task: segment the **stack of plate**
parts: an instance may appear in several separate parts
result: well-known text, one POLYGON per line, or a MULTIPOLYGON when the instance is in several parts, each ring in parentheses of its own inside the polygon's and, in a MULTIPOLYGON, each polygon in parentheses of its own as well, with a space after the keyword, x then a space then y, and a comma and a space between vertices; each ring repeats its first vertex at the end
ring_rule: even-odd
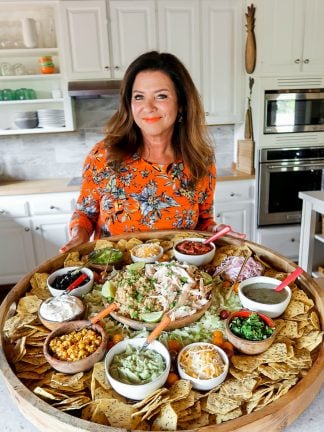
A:
POLYGON ((64 111, 60 109, 41 109, 37 111, 38 115, 39 122, 38 126, 44 128, 54 128, 61 127, 65 126, 65 122, 64 111))
POLYGON ((26 111, 24 112, 18 112, 14 113, 14 124, 17 128, 22 129, 26 129, 33 128, 37 127, 38 121, 37 111, 26 111))

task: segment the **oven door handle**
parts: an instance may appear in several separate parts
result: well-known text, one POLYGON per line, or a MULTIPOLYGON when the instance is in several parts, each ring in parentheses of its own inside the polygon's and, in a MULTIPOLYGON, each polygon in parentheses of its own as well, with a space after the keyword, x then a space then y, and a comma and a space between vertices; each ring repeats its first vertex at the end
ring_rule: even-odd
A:
POLYGON ((269 170, 278 170, 282 171, 286 169, 303 170, 316 169, 323 170, 324 168, 324 164, 320 165, 314 165, 310 164, 306 165, 305 164, 297 165, 291 164, 293 165, 269 165, 267 166, 269 170))

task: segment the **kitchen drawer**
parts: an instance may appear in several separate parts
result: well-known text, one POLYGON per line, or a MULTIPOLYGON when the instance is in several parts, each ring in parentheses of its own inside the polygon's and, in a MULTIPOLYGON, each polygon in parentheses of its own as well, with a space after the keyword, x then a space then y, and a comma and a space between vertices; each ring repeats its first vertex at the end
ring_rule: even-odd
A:
POLYGON ((289 225, 282 227, 276 227, 262 228, 258 229, 257 236, 257 243, 259 243, 263 246, 267 247, 273 250, 290 259, 294 260, 298 259, 300 240, 300 225, 295 225, 287 226, 289 225))
POLYGON ((216 186, 215 195, 215 203, 224 202, 236 202, 237 200, 241 201, 250 200, 254 199, 254 181, 252 180, 242 181, 238 180, 232 181, 221 181, 217 182, 216 186))
POLYGON ((30 196, 28 200, 29 202, 29 207, 31 215, 65 214, 68 213, 68 214, 73 212, 75 208, 77 196, 77 193, 49 193, 47 194, 38 194, 34 196, 30 196))
POLYGON ((23 197, 18 197, 4 197, 0 198, 0 219, 3 220, 7 218, 20 217, 28 216, 28 205, 27 200, 23 197))

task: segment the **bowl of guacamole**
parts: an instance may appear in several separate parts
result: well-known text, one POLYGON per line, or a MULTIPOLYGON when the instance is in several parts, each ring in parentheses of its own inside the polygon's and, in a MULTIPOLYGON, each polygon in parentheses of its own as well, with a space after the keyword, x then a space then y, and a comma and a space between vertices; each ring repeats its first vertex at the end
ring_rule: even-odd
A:
POLYGON ((153 341, 145 350, 139 351, 146 339, 144 338, 134 338, 132 339, 126 339, 113 346, 108 352, 105 359, 105 367, 106 377, 113 389, 120 394, 128 398, 136 400, 142 400, 156 390, 162 387, 165 383, 169 373, 171 362, 170 355, 166 347, 158 341, 153 341))

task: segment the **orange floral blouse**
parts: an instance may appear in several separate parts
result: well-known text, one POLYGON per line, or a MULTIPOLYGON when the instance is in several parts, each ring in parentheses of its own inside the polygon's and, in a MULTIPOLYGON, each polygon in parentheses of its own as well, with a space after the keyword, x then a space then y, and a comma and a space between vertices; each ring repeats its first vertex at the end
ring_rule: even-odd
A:
POLYGON ((182 162, 165 165, 149 163, 136 154, 123 163, 118 174, 106 165, 107 150, 103 141, 99 141, 94 147, 86 158, 83 169, 83 180, 76 208, 71 220, 70 229, 77 226, 86 228, 89 233, 95 232, 95 238, 121 234, 127 232, 177 229, 197 229, 204 230, 210 225, 215 223, 213 219, 213 199, 216 180, 216 169, 214 164, 211 165, 209 174, 198 183, 194 189, 189 187, 188 171, 182 162))

